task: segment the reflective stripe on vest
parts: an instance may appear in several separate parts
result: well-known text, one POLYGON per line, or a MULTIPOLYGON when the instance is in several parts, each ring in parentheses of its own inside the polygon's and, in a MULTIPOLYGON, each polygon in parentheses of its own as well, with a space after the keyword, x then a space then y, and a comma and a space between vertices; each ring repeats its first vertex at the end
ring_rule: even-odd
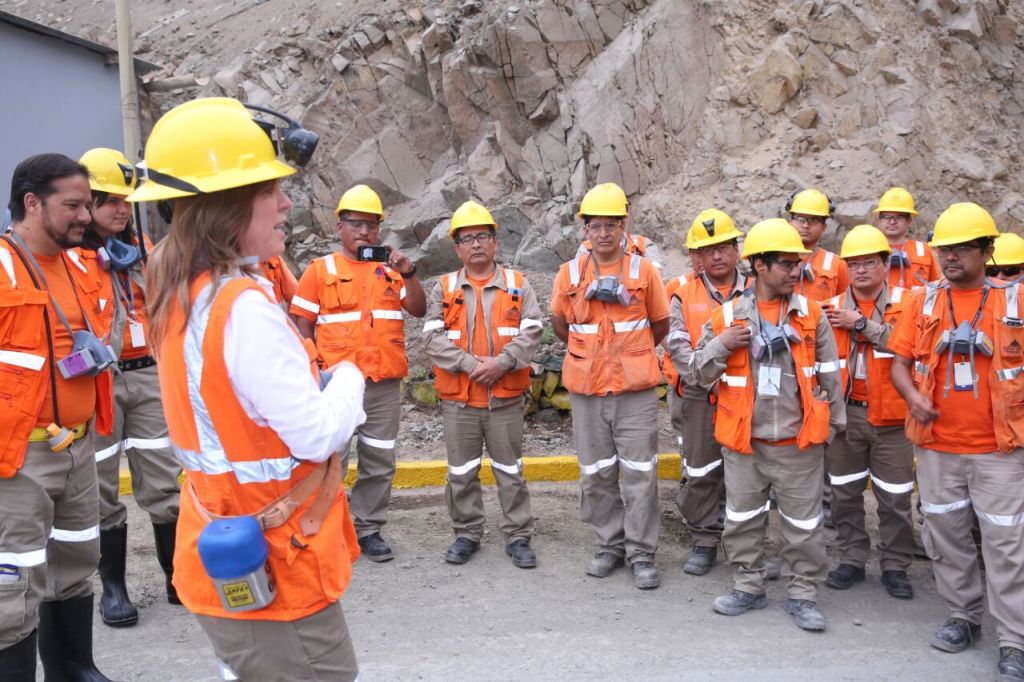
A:
POLYGON ((915 240, 916 247, 917 253, 919 257, 925 257, 925 246, 923 242, 915 240))
POLYGON ((825 251, 825 253, 822 265, 825 271, 831 271, 834 258, 834 254, 829 251, 825 251))

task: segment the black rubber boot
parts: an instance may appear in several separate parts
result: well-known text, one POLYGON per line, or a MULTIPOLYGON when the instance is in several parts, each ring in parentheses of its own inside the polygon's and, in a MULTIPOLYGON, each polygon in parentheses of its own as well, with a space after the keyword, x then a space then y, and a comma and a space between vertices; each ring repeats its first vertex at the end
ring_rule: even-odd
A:
POLYGON ((159 563, 165 575, 167 598, 169 604, 178 605, 182 604, 172 583, 173 569, 173 560, 175 548, 176 522, 161 524, 154 523, 153 527, 157 557, 159 563))
POLYGON ((100 559, 98 570, 102 585, 102 592, 100 600, 100 610, 103 622, 110 627, 128 627, 136 625, 139 617, 138 612, 128 596, 125 579, 126 568, 127 526, 122 525, 100 532, 100 559))
POLYGON ((93 660, 92 647, 93 594, 82 597, 60 601, 42 601, 39 611, 39 652, 43 665, 46 682, 112 682, 98 670, 93 660))
POLYGON ((37 631, 33 631, 32 633, 13 645, 0 651, 0 682, 35 682, 36 665, 37 631))

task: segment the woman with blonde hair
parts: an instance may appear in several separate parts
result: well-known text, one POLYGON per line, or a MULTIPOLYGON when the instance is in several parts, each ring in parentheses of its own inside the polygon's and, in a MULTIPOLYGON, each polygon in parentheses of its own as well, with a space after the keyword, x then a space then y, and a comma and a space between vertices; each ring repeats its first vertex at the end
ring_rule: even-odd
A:
POLYGON ((175 200, 169 235, 154 249, 147 274, 151 331, 171 441, 187 478, 182 490, 173 579, 182 603, 195 615, 211 641, 227 679, 256 680, 307 679, 354 680, 359 672, 339 599, 351 576, 351 565, 360 553, 345 498, 338 455, 366 415, 362 413, 363 383, 359 370, 345 362, 321 379, 310 344, 304 342, 273 298, 273 287, 261 274, 258 264, 283 253, 286 221, 291 204, 279 181, 296 170, 276 158, 274 138, 286 145, 313 137, 293 122, 283 136, 253 118, 240 102, 223 97, 191 101, 169 111, 156 124, 145 148, 146 182, 129 197, 129 201, 175 200))

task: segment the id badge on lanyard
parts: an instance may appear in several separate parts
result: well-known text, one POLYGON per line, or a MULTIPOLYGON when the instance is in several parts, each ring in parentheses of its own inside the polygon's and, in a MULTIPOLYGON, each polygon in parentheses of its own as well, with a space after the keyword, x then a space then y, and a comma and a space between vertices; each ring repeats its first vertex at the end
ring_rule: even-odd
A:
POLYGON ((976 381, 972 367, 970 362, 958 362, 954 364, 954 391, 973 391, 976 381))
POLYGON ((778 397, 780 394, 781 376, 781 368, 778 366, 761 364, 758 369, 757 395, 765 397, 778 397))

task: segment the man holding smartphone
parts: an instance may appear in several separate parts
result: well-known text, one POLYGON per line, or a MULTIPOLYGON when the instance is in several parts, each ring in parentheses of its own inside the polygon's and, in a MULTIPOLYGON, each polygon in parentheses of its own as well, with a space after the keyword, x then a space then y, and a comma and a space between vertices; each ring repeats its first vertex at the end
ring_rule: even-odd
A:
POLYGON ((350 506, 363 556, 377 563, 393 559, 393 552, 379 532, 386 519, 395 467, 395 448, 399 425, 401 380, 407 373, 403 311, 420 318, 426 311, 425 293, 416 275, 416 267, 405 254, 380 244, 380 228, 384 215, 380 197, 367 185, 356 185, 343 194, 336 210, 338 217, 337 230, 342 246, 341 251, 313 260, 303 273, 289 310, 303 335, 315 341, 321 367, 327 368, 346 360, 356 364, 364 374, 366 385, 363 409, 368 419, 357 431, 358 478, 352 488, 350 506))

